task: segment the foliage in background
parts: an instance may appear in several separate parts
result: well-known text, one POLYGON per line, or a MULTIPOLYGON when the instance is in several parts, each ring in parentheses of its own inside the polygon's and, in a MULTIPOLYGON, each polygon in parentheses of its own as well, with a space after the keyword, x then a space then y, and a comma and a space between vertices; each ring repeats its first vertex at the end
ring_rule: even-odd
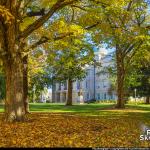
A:
POLYGON ((63 49, 64 48, 60 48, 60 49, 55 51, 53 55, 52 55, 48 58, 48 62, 52 68, 52 70, 53 76, 56 81, 63 82, 69 79, 70 79, 73 81, 77 80, 81 80, 85 77, 86 73, 85 66, 86 64, 90 64, 93 60, 93 56, 94 56, 92 48, 87 42, 78 40, 79 39, 75 39, 67 43, 71 45, 69 45, 63 49))
MULTIPOLYGON (((146 44, 146 43, 149 39, 149 33, 147 28, 146 27, 149 23, 149 14, 148 5, 147 1, 142 0, 142 1, 119 0, 117 1, 113 0, 111 1, 91 1, 92 5, 92 7, 90 7, 91 13, 92 18, 96 21, 95 25, 92 31, 93 31, 93 39, 97 44, 102 43, 107 43, 110 48, 115 48, 116 63, 117 75, 117 90, 118 100, 117 107, 122 108, 124 107, 124 97, 126 94, 127 79, 129 74, 130 69, 130 65, 136 52, 140 49, 142 45, 146 44)), ((82 15, 88 20, 89 19, 85 17, 90 15, 87 12, 87 14, 82 15)))
POLYGON ((136 87, 137 91, 137 92, 139 96, 148 96, 149 98, 150 94, 150 58, 149 45, 146 45, 140 49, 140 51, 136 54, 132 63, 132 70, 129 75, 130 75, 128 79, 129 79, 129 80, 128 84, 130 88, 129 89, 129 90, 132 94, 133 96, 133 92, 136 87), (134 80, 135 82, 132 81, 134 80))
POLYGON ((35 50, 37 51, 32 52, 30 56, 29 57, 28 75, 29 79, 28 77, 29 95, 29 100, 33 102, 35 100, 39 100, 40 98, 41 93, 46 89, 44 88, 49 88, 51 85, 51 68, 46 62, 46 55, 43 53, 46 51, 39 49, 35 50))

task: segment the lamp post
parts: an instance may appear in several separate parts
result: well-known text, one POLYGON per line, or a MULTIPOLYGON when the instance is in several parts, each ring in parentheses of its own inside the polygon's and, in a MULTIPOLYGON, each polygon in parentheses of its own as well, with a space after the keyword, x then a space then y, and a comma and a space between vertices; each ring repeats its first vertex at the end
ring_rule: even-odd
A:
POLYGON ((137 89, 135 87, 134 91, 135 97, 135 102, 136 104, 136 99, 137 89))

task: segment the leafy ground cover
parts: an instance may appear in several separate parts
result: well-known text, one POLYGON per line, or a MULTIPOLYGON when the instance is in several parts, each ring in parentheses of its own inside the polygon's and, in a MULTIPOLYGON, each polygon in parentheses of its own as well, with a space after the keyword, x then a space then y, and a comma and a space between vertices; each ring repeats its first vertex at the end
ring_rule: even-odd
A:
MULTIPOLYGON (((26 116, 27 120, 22 123, 16 123, 10 124, 2 122, 3 113, 0 113, 0 147, 150 147, 150 141, 140 141, 140 134, 144 134, 141 130, 141 124, 144 124, 150 126, 150 118, 149 120, 150 112, 150 105, 134 105, 134 104, 126 106, 126 109, 121 110, 117 110, 113 108, 113 104, 93 104, 77 105, 69 107, 64 106, 61 104, 30 104, 31 113, 26 116)), ((3 111, 2 106, 1 107, 1 111, 3 111)))

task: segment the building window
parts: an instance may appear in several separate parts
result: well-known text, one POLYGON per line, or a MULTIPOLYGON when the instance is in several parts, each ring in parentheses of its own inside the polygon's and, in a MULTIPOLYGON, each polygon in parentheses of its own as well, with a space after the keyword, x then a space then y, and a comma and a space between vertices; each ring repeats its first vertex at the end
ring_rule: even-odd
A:
POLYGON ((81 84, 78 80, 77 82, 77 89, 80 89, 81 88, 81 84))
POLYGON ((97 94, 97 99, 100 100, 100 93, 97 94))
POLYGON ((111 94, 110 97, 110 99, 113 99, 113 94, 111 94))
POLYGON ((88 82, 86 80, 86 88, 88 88, 88 82))
POLYGON ((87 76, 90 76, 90 69, 87 69, 87 76))
POLYGON ((90 68, 88 71, 88 75, 90 76, 90 68))
POLYGON ((104 99, 106 99, 106 93, 104 93, 104 99))
POLYGON ((61 83, 59 83, 59 90, 61 90, 61 83))
POLYGON ((104 89, 106 86, 106 81, 103 80, 102 83, 104 89))
POLYGON ((87 101, 89 98, 89 93, 87 93, 87 101))
POLYGON ((64 90, 67 90, 67 80, 64 84, 64 90))

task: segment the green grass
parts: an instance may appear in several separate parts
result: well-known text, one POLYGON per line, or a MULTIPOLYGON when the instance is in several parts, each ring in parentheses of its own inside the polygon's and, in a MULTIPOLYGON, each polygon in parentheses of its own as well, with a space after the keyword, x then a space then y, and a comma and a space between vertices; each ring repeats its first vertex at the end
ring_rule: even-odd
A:
MULTIPOLYGON (((80 113, 84 113, 99 114, 99 112, 105 112, 107 108, 111 108, 115 105, 111 103, 101 103, 93 104, 95 103, 87 104, 77 104, 70 106, 65 106, 65 104, 59 103, 31 103, 29 104, 30 112, 56 112, 60 113, 62 112, 66 113, 67 112, 80 113)), ((142 111, 146 112, 150 112, 150 105, 142 104, 127 104, 126 107, 127 110, 132 110, 137 112, 137 111, 141 112, 142 111)), ((0 104, 0 112, 3 112, 4 110, 4 105, 2 104, 0 104)), ((124 112, 123 109, 122 111, 124 112)), ((121 111, 120 112, 121 114, 121 111)))
MULTIPOLYGON (((113 109, 114 105, 115 104, 109 103, 101 103, 93 104, 95 103, 89 104, 78 104, 71 106, 65 106, 65 104, 59 103, 30 103, 29 108, 30 108, 30 112, 40 112, 47 113, 45 112, 54 113, 63 113, 74 114, 82 116, 100 116, 105 117, 109 119, 114 119, 120 117, 129 117, 134 119, 135 118, 142 120, 142 122, 146 122, 145 123, 150 125, 149 117, 150 115, 150 105, 142 104, 128 104, 126 105, 126 109, 122 109, 116 110, 118 109, 113 109)), ((4 107, 1 103, 0 108, 0 112, 2 112, 4 111, 3 107, 4 107)))
MULTIPOLYGON (((70 106, 65 106, 65 104, 59 103, 30 103, 29 106, 31 112, 71 112, 82 113, 80 112, 87 113, 95 112, 98 110, 96 109, 101 109, 110 107, 114 104, 105 103, 97 104, 78 104, 70 106)), ((1 103, 0 106, 0 112, 3 112, 4 111, 3 107, 4 107, 1 103)))
POLYGON ((81 104, 83 105, 78 104, 70 106, 65 106, 65 104, 30 104, 30 110, 36 112, 67 112, 82 113, 89 113, 97 111, 97 109, 107 108, 108 107, 112 106, 112 104, 107 104, 103 103, 105 104, 81 104))
MULTIPOLYGON (((110 103, 101 103, 93 104, 95 103, 89 104, 78 104, 71 106, 65 106, 65 104, 59 103, 31 103, 29 104, 30 112, 40 112, 47 113, 45 112, 54 113, 63 113, 74 114, 82 116, 100 116, 105 117, 109 119, 114 119, 120 117, 129 117, 134 119, 135 118, 142 120, 142 122, 148 123, 150 125, 149 117, 150 115, 150 105, 142 104, 128 104, 126 105, 126 109, 112 109, 114 108, 114 104, 110 103)), ((0 112, 2 112, 4 111, 3 107, 4 107, 1 103, 0 106, 0 112)))

